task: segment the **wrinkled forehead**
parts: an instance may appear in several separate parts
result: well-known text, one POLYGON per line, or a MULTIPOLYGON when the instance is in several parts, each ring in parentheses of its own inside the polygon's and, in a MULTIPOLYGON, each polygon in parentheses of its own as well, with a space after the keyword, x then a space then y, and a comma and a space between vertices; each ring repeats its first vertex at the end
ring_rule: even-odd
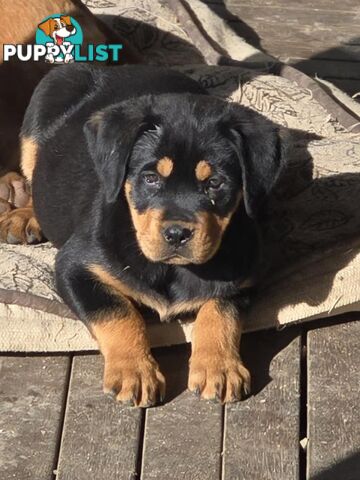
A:
POLYGON ((182 175, 181 174, 191 175, 196 178, 197 181, 203 182, 211 178, 214 173, 216 169, 216 165, 212 164, 211 161, 202 159, 195 162, 191 162, 187 163, 186 161, 178 161, 177 168, 176 165, 175 159, 169 156, 165 156, 157 160, 155 165, 155 169, 159 175, 164 178, 169 178, 182 175))
POLYGON ((209 128, 207 132, 200 132, 193 128, 184 128, 182 132, 176 131, 172 128, 160 127, 155 131, 144 134, 135 147, 129 167, 134 172, 148 168, 155 170, 163 177, 167 178, 173 176, 178 177, 184 175, 190 178, 194 177, 199 181, 205 181, 216 172, 234 171, 239 166, 234 149, 230 142, 214 129, 209 128))

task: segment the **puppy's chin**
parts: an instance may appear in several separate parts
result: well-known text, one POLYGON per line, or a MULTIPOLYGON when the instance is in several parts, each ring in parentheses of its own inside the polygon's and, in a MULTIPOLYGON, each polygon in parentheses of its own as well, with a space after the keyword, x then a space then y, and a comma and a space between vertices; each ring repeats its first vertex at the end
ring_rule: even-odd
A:
POLYGON ((169 265, 200 265, 206 263, 215 255, 216 251, 215 249, 212 253, 205 256, 185 256, 178 254, 173 254, 166 256, 160 256, 149 254, 151 252, 143 252, 145 257, 152 262, 157 263, 161 263, 169 265))
POLYGON ((143 250, 142 252, 147 259, 152 262, 157 263, 161 263, 169 265, 187 265, 193 263, 192 260, 187 258, 180 255, 176 255, 176 254, 168 256, 159 256, 151 254, 150 253, 143 250))
POLYGON ((192 263, 191 260, 181 256, 174 256, 162 261, 162 263, 173 265, 187 265, 192 263))

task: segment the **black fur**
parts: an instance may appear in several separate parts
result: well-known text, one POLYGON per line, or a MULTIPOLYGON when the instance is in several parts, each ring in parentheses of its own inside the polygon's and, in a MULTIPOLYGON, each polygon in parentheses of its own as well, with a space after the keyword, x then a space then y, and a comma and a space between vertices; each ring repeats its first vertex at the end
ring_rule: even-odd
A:
POLYGON ((57 286, 65 301, 82 320, 87 321, 93 312, 113 307, 127 309, 120 300, 96 282, 86 269, 89 264, 100 264, 130 287, 153 296, 169 305, 198 298, 217 298, 224 302, 237 303, 242 294, 241 283, 253 275, 257 263, 259 246, 255 220, 261 205, 276 181, 280 168, 279 141, 276 128, 261 116, 245 108, 209 96, 196 82, 177 72, 160 68, 135 66, 100 69, 81 65, 72 65, 55 68, 37 87, 26 114, 22 134, 37 139, 39 154, 33 178, 33 193, 35 213, 46 237, 60 248, 56 265, 57 286), (209 212, 223 218, 234 209, 239 191, 243 184, 244 196, 232 218, 216 254, 203 264, 174 265, 150 261, 143 255, 136 239, 123 187, 125 179, 131 182, 133 203, 140 213, 152 209, 162 209, 169 220, 193 221, 197 212, 209 212), (175 166, 175 173, 155 186, 144 183, 144 172, 154 171, 156 162, 162 157, 171 157, 175 166), (221 178, 221 188, 213 189, 206 183, 199 183, 194 176, 196 164, 203 159, 209 161, 217 178, 221 178))

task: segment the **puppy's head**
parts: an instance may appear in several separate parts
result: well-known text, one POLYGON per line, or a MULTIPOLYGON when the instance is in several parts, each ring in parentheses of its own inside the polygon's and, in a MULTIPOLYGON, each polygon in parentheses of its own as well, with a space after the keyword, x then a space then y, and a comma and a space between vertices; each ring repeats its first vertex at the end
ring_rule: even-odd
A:
POLYGON ((76 29, 74 25, 72 25, 70 16, 62 16, 59 18, 51 18, 45 21, 38 25, 38 29, 39 28, 47 35, 53 38, 55 44, 62 44, 64 38, 66 38, 76 33, 76 29))
POLYGON ((206 96, 170 94, 143 97, 135 101, 125 102, 94 114, 86 124, 85 131, 93 158, 108 202, 117 202, 123 186, 140 250, 150 261, 172 264, 202 264, 212 258, 218 250, 227 227, 240 204, 244 203, 248 216, 255 217, 261 205, 277 179, 280 168, 280 153, 278 133, 274 125, 259 115, 245 108, 206 96))

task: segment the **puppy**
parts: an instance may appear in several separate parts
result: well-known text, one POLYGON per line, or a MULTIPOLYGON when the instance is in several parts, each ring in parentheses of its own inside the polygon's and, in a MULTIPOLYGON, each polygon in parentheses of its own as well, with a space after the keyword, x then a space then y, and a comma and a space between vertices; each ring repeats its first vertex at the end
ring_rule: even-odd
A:
MULTIPOLYGON (((72 24, 70 16, 64 15, 58 18, 50 18, 37 26, 48 36, 52 38, 55 45, 66 45, 69 43, 64 41, 65 39, 72 35, 76 34, 76 27, 72 24)), ((51 63, 68 63, 74 61, 74 57, 69 53, 66 54, 64 58, 60 57, 59 56, 55 58, 53 54, 51 53, 44 58, 51 63)))
POLYGON ((104 390, 116 392, 117 400, 143 407, 149 406, 164 398, 165 380, 151 354, 143 314, 148 308, 164 321, 180 316, 195 317, 188 387, 203 398, 227 402, 239 400, 250 389, 250 375, 240 359, 239 345, 248 289, 252 284, 258 258, 259 243, 255 220, 261 206, 277 179, 281 166, 279 140, 276 128, 261 116, 243 107, 210 97, 196 82, 177 72, 155 67, 128 66, 100 69, 72 64, 50 73, 35 91, 26 114, 22 131, 23 171, 32 184, 35 214, 46 237, 60 249, 56 261, 56 281, 58 290, 68 305, 87 326, 97 341, 105 360, 104 390))

